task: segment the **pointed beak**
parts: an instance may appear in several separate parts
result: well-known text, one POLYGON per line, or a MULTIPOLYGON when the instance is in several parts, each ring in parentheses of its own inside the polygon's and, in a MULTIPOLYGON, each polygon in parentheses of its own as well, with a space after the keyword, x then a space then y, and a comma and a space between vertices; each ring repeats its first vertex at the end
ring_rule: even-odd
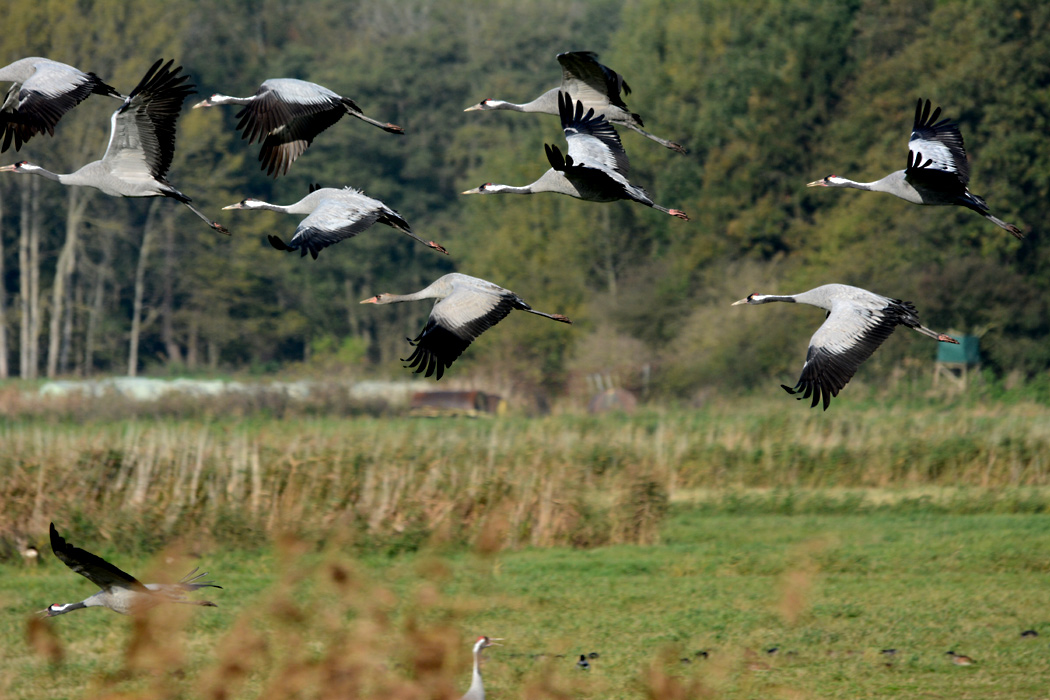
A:
POLYGON ((748 302, 748 298, 745 298, 738 301, 732 303, 731 305, 735 306, 738 305, 747 304, 748 302))
POLYGON ((13 165, 8 165, 0 167, 0 172, 9 172, 14 171, 18 168, 16 164, 11 164, 13 165))
POLYGON ((498 643, 498 641, 503 641, 504 638, 489 638, 489 645, 492 646, 502 646, 504 645, 498 643))
POLYGON ((221 208, 224 210, 242 209, 244 208, 242 204, 241 203, 237 203, 221 208))
POLYGON ((378 295, 358 302, 361 304, 370 304, 368 303, 374 304, 378 303, 378 299, 379 299, 378 295))
POLYGON ((477 187, 472 189, 461 192, 461 194, 465 195, 470 194, 477 194, 481 193, 480 187, 477 187))
POLYGON ((808 187, 827 186, 826 178, 822 179, 808 183, 806 186, 808 187))
POLYGON ((192 109, 195 109, 203 107, 209 107, 213 106, 209 99, 206 99, 198 103, 193 106, 192 109))
POLYGON ((479 111, 483 109, 481 103, 474 105, 464 109, 464 112, 475 111, 479 111))

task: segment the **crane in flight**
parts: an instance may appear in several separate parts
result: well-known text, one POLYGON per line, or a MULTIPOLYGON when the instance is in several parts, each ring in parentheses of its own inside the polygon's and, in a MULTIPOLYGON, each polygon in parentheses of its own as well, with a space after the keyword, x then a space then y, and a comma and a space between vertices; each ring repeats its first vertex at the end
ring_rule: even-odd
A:
POLYGON ((83 608, 101 606, 122 614, 130 614, 142 611, 163 603, 177 603, 216 607, 214 602, 186 599, 185 593, 207 587, 222 588, 210 581, 200 581, 207 573, 198 573, 196 568, 177 583, 164 584, 158 583, 143 584, 134 577, 96 555, 69 544, 57 531, 52 522, 50 528, 50 543, 55 556, 73 571, 85 577, 100 588, 98 592, 79 602, 64 604, 52 604, 41 613, 49 618, 83 608))
POLYGON ((799 400, 812 398, 811 408, 822 402, 826 411, 832 398, 837 395, 858 369, 893 332, 897 325, 903 325, 937 341, 958 344, 956 339, 922 326, 912 303, 882 296, 861 288, 840 284, 827 284, 799 294, 787 295, 768 295, 754 293, 732 305, 754 305, 775 302, 800 303, 816 306, 828 312, 826 320, 811 337, 804 366, 795 388, 781 385, 790 395, 800 394, 799 400))
POLYGON ((487 98, 463 111, 507 110, 560 115, 558 93, 565 92, 613 124, 631 129, 671 150, 685 154, 686 150, 678 143, 656 136, 644 130, 641 115, 631 112, 621 96, 631 94, 631 88, 620 74, 599 62, 597 53, 589 51, 576 51, 557 54, 557 59, 562 68, 562 81, 560 85, 547 91, 532 101, 522 104, 487 98))
POLYGON ((195 105, 194 109, 227 104, 236 104, 245 107, 235 116, 240 120, 236 128, 243 131, 241 139, 248 139, 249 144, 261 141, 260 161, 262 169, 275 178, 287 172, 293 162, 301 156, 316 136, 348 114, 391 133, 403 134, 404 130, 398 125, 381 122, 365 115, 354 101, 318 84, 298 79, 280 78, 265 80, 251 97, 238 97, 216 94, 195 105))
POLYGON ((541 192, 552 192, 590 201, 605 202, 624 200, 635 201, 684 220, 690 219, 685 212, 656 204, 644 189, 631 183, 627 178, 629 162, 616 131, 607 120, 590 109, 584 114, 584 105, 578 101, 574 102, 568 93, 562 92, 558 94, 562 125, 568 146, 566 155, 555 145, 544 145, 550 168, 534 183, 519 187, 500 184, 486 183, 461 194, 531 194, 541 192))
POLYGON ((9 81, 13 82, 0 108, 0 152, 6 152, 13 143, 16 151, 35 135, 46 132, 53 137, 55 126, 64 115, 92 94, 106 95, 123 101, 126 98, 92 72, 84 72, 72 66, 42 57, 27 57, 0 68, 0 82, 9 81))
POLYGON ((223 209, 269 210, 292 214, 309 214, 299 224, 289 244, 276 235, 267 236, 271 246, 278 250, 292 252, 299 250, 302 257, 308 252, 316 259, 320 250, 363 232, 376 223, 382 223, 395 229, 423 244, 447 255, 448 251, 434 241, 426 241, 412 232, 408 222, 395 211, 380 201, 367 196, 359 190, 351 188, 322 188, 318 185, 311 185, 307 196, 292 205, 279 205, 252 198, 246 199, 223 209))
POLYGON ((408 341, 416 347, 410 357, 402 360, 417 373, 425 372, 426 378, 436 374, 436 380, 440 380, 445 370, 456 360, 475 338, 507 316, 511 310, 520 310, 561 322, 571 324, 572 320, 560 314, 550 314, 533 309, 516 294, 489 281, 459 273, 448 273, 418 292, 402 295, 383 293, 364 300, 360 304, 386 304, 427 299, 437 299, 425 327, 415 339, 408 341))
POLYGON ((10 172, 35 174, 65 185, 93 187, 110 196, 123 197, 169 197, 182 203, 212 228, 224 234, 230 233, 225 227, 209 219, 193 206, 190 199, 168 182, 166 178, 174 153, 177 117, 184 99, 193 92, 193 85, 182 84, 189 76, 179 74, 182 66, 172 68, 173 61, 158 59, 111 118, 111 131, 108 146, 102 158, 68 174, 54 173, 27 161, 0 167, 0 172, 10 172))
POLYGON ((1024 234, 1017 226, 1005 222, 992 215, 984 199, 968 191, 970 171, 962 136, 956 124, 947 118, 938 121, 941 111, 940 106, 931 112, 931 101, 918 99, 909 145, 909 152, 906 167, 873 182, 857 182, 834 174, 807 184, 807 187, 849 188, 888 193, 915 204, 926 205, 957 205, 971 209, 1018 238, 1023 238, 1024 234))

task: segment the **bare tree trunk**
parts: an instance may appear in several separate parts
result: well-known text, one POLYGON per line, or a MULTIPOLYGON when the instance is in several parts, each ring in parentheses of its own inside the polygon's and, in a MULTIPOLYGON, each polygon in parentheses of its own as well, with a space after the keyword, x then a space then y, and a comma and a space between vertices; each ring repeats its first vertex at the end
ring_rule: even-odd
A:
POLYGON ((102 259, 97 267, 84 342, 83 371, 84 376, 93 375, 95 342, 97 331, 104 307, 106 280, 112 269, 114 244, 112 231, 105 231, 102 247, 102 259))
POLYGON ((34 379, 37 375, 37 353, 34 344, 38 336, 39 323, 35 320, 35 314, 39 309, 39 295, 36 286, 39 280, 39 227, 35 221, 35 216, 39 211, 39 205, 35 202, 38 191, 35 178, 28 178, 22 186, 19 247, 20 323, 20 377, 24 379, 34 379))
POLYGON ((196 311, 192 313, 189 323, 186 358, 186 365, 189 370, 195 370, 198 365, 199 327, 199 319, 196 311))
POLYGON ((79 284, 72 284, 67 290, 67 300, 65 318, 63 325, 61 348, 59 359, 59 374, 68 374, 72 371, 77 376, 82 376, 81 367, 72 365, 74 356, 73 345, 75 321, 78 316, 77 311, 83 308, 83 286, 79 284))
POLYGON ((30 279, 30 345, 29 343, 31 376, 34 380, 39 374, 39 343, 41 328, 40 285, 40 242, 41 232, 39 182, 39 178, 32 178, 31 188, 32 194, 30 207, 31 211, 31 219, 29 249, 30 279))
POLYGON ((127 376, 132 377, 137 377, 138 353, 142 320, 141 321, 145 282, 145 274, 150 250, 154 243, 154 221, 159 201, 155 199, 150 205, 147 215, 135 277, 131 332, 130 333, 127 376))
POLYGON ((9 378, 8 353, 7 320, 6 309, 7 305, 6 290, 4 283, 5 276, 4 263, 4 246, 2 225, 3 219, 3 196, 0 192, 0 379, 9 378))
POLYGON ((70 187, 67 191, 66 233, 65 240, 57 262, 52 290, 51 311, 47 365, 47 378, 54 378, 58 371, 61 335, 64 305, 68 296, 67 289, 76 268, 76 251, 78 232, 89 197, 81 187, 70 187))
POLYGON ((162 318, 161 333, 167 357, 168 363, 181 363, 183 358, 182 349, 176 339, 174 329, 174 281, 177 262, 175 240, 175 228, 172 224, 173 220, 169 217, 166 221, 165 230, 163 267, 162 271, 163 283, 163 291, 161 311, 162 318))

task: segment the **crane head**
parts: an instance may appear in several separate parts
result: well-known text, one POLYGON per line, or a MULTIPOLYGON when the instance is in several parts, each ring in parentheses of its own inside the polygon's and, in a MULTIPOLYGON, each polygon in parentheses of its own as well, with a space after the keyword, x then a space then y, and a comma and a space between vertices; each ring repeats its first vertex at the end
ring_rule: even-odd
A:
POLYGON ((806 185, 808 187, 842 187, 847 180, 836 175, 833 174, 816 181, 811 182, 806 185))
POLYGON ((467 108, 463 111, 478 111, 492 109, 491 103, 496 102, 490 98, 486 98, 479 103, 467 108))
POLYGON ((26 161, 20 161, 20 162, 10 165, 0 167, 0 172, 29 172, 39 168, 26 161))
POLYGON ((482 194, 489 193, 493 187, 493 183, 485 183, 478 187, 463 192, 460 194, 482 194))
POLYGON ((247 198, 238 203, 223 207, 223 210, 240 209, 248 209, 257 208, 264 203, 260 200, 252 198, 247 198))
POLYGON ((485 648, 492 646, 500 646, 502 645, 497 643, 497 640, 502 641, 502 638, 490 638, 486 636, 480 636, 477 640, 474 646, 474 650, 478 652, 485 648))

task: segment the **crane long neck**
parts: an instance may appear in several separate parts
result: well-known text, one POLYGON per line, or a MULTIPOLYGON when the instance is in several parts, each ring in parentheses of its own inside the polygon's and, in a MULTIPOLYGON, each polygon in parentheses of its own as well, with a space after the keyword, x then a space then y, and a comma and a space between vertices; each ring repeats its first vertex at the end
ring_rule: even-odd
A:
POLYGON ((23 172, 39 176, 50 180, 59 182, 65 185, 90 185, 93 183, 83 182, 77 176, 77 172, 66 174, 55 173, 38 166, 34 166, 33 169, 28 169, 23 172))
POLYGON ((539 190, 535 189, 535 183, 523 186, 499 185, 494 185, 488 189, 487 193, 500 194, 506 193, 515 194, 530 194, 539 190))
POLYGON ((480 663, 481 649, 476 649, 474 653, 472 680, 466 696, 474 700, 481 700, 485 697, 483 683, 480 668, 480 663))
POLYGON ((515 103, 499 100, 489 100, 486 107, 491 110, 507 110, 512 111, 527 112, 557 113, 556 109, 552 112, 544 99, 545 95, 530 102, 524 103, 515 103))
POLYGON ((412 293, 406 294, 386 294, 380 295, 377 304, 387 304, 421 300, 440 297, 445 297, 444 293, 440 295, 433 293, 431 286, 426 287, 428 288, 412 293))
POLYGON ((213 105, 233 104, 244 105, 251 103, 252 98, 249 97, 245 98, 216 94, 207 99, 213 105))
POLYGON ((828 187, 851 188, 869 191, 879 191, 882 189, 880 185, 884 180, 879 180, 871 182, 861 182, 850 180, 846 178, 841 178, 840 181, 828 183, 828 187))
POLYGON ((261 209, 275 211, 288 214, 309 213, 313 210, 309 209, 304 211, 297 211, 295 205, 282 205, 270 203, 268 202, 258 201, 253 204, 252 209, 261 209))

